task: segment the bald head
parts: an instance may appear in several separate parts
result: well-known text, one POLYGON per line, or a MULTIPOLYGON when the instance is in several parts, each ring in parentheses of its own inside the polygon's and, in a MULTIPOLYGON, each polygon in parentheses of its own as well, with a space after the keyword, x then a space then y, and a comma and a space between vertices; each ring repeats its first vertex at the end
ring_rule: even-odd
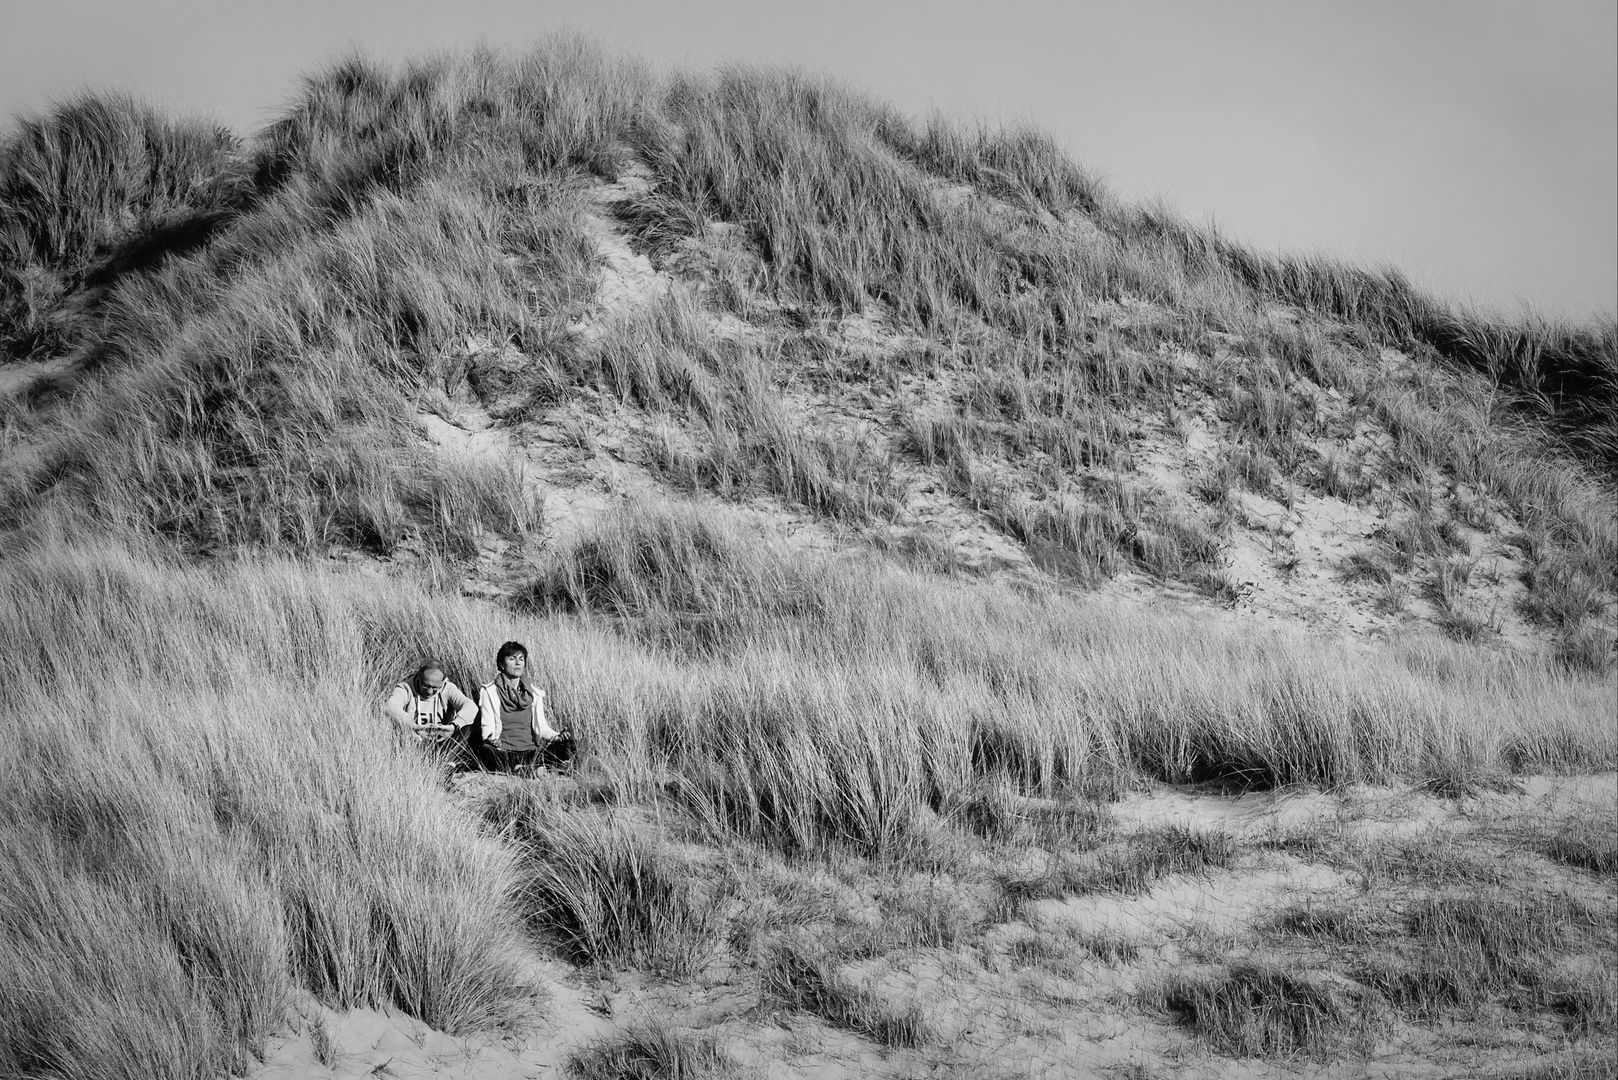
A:
POLYGON ((441 691, 446 681, 446 676, 441 664, 436 661, 427 661, 419 667, 414 680, 416 693, 421 697, 429 697, 441 691))

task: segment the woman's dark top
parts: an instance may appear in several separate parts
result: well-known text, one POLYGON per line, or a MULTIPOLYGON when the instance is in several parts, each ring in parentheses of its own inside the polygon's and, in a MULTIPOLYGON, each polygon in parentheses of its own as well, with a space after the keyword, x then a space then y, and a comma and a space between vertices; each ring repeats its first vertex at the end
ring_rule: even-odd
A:
POLYGON ((524 752, 536 749, 533 730, 534 695, 527 685, 520 681, 513 687, 508 687, 506 679, 497 679, 495 686, 501 705, 499 749, 508 752, 524 752))

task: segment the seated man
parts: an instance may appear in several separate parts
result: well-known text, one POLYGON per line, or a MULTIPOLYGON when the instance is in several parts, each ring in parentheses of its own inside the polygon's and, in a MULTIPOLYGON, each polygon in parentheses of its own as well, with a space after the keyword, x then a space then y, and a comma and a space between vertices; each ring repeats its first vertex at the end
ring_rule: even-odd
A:
POLYGON ((434 659, 424 662, 410 678, 394 687, 384 706, 384 712, 400 731, 416 744, 431 744, 447 740, 471 723, 476 716, 477 706, 445 674, 442 664, 434 659))

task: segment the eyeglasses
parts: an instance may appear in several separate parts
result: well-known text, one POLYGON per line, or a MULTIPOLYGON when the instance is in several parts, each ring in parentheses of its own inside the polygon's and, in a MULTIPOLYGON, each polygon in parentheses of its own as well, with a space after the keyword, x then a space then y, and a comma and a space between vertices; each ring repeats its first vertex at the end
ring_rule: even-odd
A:
POLYGON ((418 687, 418 696, 430 697, 436 695, 444 689, 444 683, 435 685, 427 684, 420 684, 418 687))

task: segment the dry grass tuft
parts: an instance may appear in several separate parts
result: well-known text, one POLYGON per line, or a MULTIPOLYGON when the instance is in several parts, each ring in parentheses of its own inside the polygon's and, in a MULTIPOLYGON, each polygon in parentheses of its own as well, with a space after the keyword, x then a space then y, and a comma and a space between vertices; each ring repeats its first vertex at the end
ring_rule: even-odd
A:
POLYGON ((1602 918, 1582 903, 1561 895, 1513 896, 1486 892, 1460 897, 1432 897, 1415 902, 1404 915, 1405 931, 1418 943, 1415 951, 1376 960, 1361 977, 1402 1009, 1418 1017, 1436 1017, 1453 1008, 1475 1008, 1501 997, 1518 1009, 1544 1007, 1556 993, 1571 994, 1570 1001, 1587 1001, 1587 992, 1559 991, 1551 974, 1553 960, 1572 949, 1599 941, 1602 918))
POLYGON ((1348 981, 1293 971, 1266 964, 1242 963, 1217 974, 1173 977, 1145 994, 1149 1003, 1176 1013, 1217 1052, 1233 1056, 1281 1057, 1304 1056, 1330 1061, 1355 1047, 1375 1015, 1374 1001, 1348 981))
POLYGON ((685 1033, 647 1020, 597 1040, 570 1053, 565 1064, 566 1073, 575 1080, 730 1080, 744 1076, 744 1072, 718 1045, 711 1035, 685 1033))
POLYGON ((1235 839, 1227 833, 1215 830, 1203 830, 1181 825, 1168 825, 1149 828, 1133 835, 1122 852, 1107 852, 1094 869, 1076 875, 1065 883, 1069 893, 1112 892, 1141 893, 1150 891, 1153 884, 1164 877, 1180 874, 1203 874, 1213 869, 1230 869, 1234 864, 1239 850, 1235 839))
POLYGON ((1579 867, 1607 877, 1618 875, 1618 829, 1610 819, 1605 821, 1595 818, 1579 818, 1565 821, 1543 841, 1543 851, 1548 857, 1565 864, 1579 867))
POLYGON ((836 970, 831 961, 803 943, 788 941, 779 946, 763 974, 765 991, 783 1004, 818 1016, 834 1026, 857 1032, 887 1047, 922 1047, 935 1036, 919 1001, 897 1006, 836 970))
POLYGON ((1366 944, 1375 939, 1377 927, 1364 911, 1349 907, 1328 906, 1318 907, 1311 904, 1289 906, 1277 914, 1272 923, 1274 930, 1284 933, 1351 944, 1366 944))
POLYGON ((486 805, 485 818, 522 851, 524 884, 520 904, 531 927, 554 940, 575 964, 648 968, 673 977, 688 977, 701 971, 717 946, 721 895, 695 896, 690 872, 674 863, 655 843, 596 812, 567 810, 524 789, 516 799, 486 805))

